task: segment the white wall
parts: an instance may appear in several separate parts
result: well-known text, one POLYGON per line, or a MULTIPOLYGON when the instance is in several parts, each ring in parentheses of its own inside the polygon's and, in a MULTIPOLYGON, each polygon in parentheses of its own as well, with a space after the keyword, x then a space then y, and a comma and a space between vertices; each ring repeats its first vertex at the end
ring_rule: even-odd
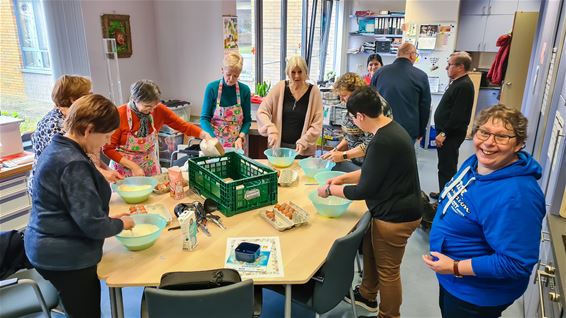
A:
POLYGON ((168 1, 155 0, 154 5, 156 23, 157 45, 159 49, 157 64, 161 74, 161 86, 164 97, 187 100, 191 102, 191 114, 200 115, 203 98, 204 90, 208 82, 220 78, 221 74, 220 70, 223 56, 223 45, 222 14, 236 14, 235 1, 233 7, 222 1, 193 0, 189 1, 168 1))
POLYGON ((150 79, 159 83, 161 81, 160 72, 157 65, 158 55, 157 37, 153 4, 153 0, 141 0, 133 1, 117 0, 113 1, 101 0, 89 0, 81 2, 87 42, 88 53, 94 92, 100 93, 109 96, 110 91, 107 76, 106 60, 103 54, 101 18, 101 14, 123 14, 130 15, 133 55, 129 58, 119 58, 119 63, 124 103, 129 96, 129 86, 138 79, 150 79))

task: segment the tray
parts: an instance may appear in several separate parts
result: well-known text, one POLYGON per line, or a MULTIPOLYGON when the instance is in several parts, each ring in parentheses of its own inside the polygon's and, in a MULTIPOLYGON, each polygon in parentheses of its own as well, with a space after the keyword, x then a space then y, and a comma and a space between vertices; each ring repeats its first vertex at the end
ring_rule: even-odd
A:
POLYGON ((288 202, 287 205, 291 207, 295 210, 293 214, 292 219, 290 219, 277 209, 273 207, 267 210, 259 212, 261 217, 279 231, 282 231, 308 223, 310 217, 308 213, 303 209, 292 202, 288 202), (271 212, 275 213, 274 214, 274 219, 272 219, 266 215, 271 212))

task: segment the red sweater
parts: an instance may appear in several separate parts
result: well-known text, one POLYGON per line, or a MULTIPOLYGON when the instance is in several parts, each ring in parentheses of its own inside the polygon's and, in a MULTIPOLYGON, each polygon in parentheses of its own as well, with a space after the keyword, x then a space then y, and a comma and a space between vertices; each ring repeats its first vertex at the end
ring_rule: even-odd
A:
MULTIPOLYGON (((152 114, 155 128, 158 132, 163 125, 167 125, 176 130, 190 136, 199 137, 201 132, 201 128, 193 124, 186 122, 181 118, 176 115, 173 111, 163 104, 159 104, 154 110, 152 114)), ((117 108, 120 116, 120 126, 116 129, 111 137, 111 142, 103 147, 103 152, 107 157, 119 163, 123 156, 117 151, 117 148, 126 144, 127 135, 130 132, 127 117, 127 105, 123 105, 117 108)), ((140 120, 132 111, 132 128, 131 132, 137 132, 140 126, 140 120)), ((153 129, 150 125, 149 129, 149 133, 153 132, 153 129)))

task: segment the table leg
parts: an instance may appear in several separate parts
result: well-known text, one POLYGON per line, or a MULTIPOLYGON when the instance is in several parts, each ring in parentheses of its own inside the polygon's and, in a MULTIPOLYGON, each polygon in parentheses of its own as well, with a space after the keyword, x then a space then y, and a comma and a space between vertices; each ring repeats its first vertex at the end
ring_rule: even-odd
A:
POLYGON ((285 286, 285 300, 284 317, 287 318, 291 318, 291 301, 292 297, 291 292, 291 286, 292 285, 288 284, 286 285, 285 286))
POLYGON ((111 316, 114 318, 123 318, 124 316, 124 311, 122 293, 122 289, 119 287, 109 287, 110 304, 111 308, 111 316))

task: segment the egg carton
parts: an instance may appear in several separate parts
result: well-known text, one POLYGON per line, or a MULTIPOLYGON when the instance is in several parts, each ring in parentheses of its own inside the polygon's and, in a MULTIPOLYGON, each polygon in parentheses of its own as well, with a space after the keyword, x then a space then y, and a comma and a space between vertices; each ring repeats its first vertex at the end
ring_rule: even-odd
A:
POLYGON ((303 209, 292 202, 288 202, 287 205, 295 210, 294 211, 291 219, 279 210, 273 207, 267 210, 259 212, 261 217, 279 231, 283 231, 295 227, 300 226, 308 222, 310 218, 308 213, 303 209), (266 214, 270 214, 273 213, 273 219, 266 214))
POLYGON ((133 205, 129 207, 129 210, 130 214, 157 214, 161 216, 166 220, 168 224, 170 223, 172 219, 172 215, 171 214, 163 204, 159 204, 137 205, 133 205))

